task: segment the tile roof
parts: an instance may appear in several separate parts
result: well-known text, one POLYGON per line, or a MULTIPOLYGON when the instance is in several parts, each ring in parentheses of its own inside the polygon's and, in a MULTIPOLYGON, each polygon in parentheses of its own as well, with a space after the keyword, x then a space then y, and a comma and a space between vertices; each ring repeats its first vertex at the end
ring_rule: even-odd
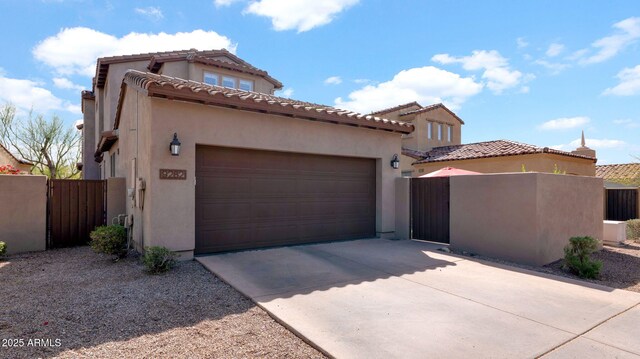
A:
POLYGON ((601 177, 605 179, 629 179, 640 178, 640 163, 631 163, 627 164, 622 164, 600 165, 596 165, 596 176, 601 177))
POLYGON ((413 164, 426 163, 483 158, 522 155, 540 153, 547 153, 586 159, 596 162, 595 158, 559 150, 552 149, 547 147, 542 148, 537 146, 506 140, 490 141, 458 145, 436 147, 427 152, 425 157, 413 164))
POLYGON ((414 106, 422 107, 420 104, 415 101, 408 103, 380 110, 369 113, 372 115, 379 115, 392 112, 406 108, 414 106))
POLYGON ((187 101, 210 105, 278 115, 303 119, 395 132, 406 134, 415 130, 412 124, 339 109, 332 107, 289 99, 266 94, 223 87, 161 75, 133 70, 129 70, 124 76, 119 103, 116 113, 114 129, 118 129, 123 98, 127 86, 144 91, 147 96, 187 101))
POLYGON ((403 147, 401 151, 402 155, 404 155, 413 158, 417 160, 421 160, 427 156, 427 152, 423 151, 419 151, 406 148, 403 147))
POLYGON ((17 163, 27 165, 32 165, 34 164, 25 160, 21 159, 18 158, 14 155, 5 147, 1 144, 0 145, 0 149, 8 154, 8 156, 15 160, 17 163))
POLYGON ((150 61, 148 68, 153 72, 157 72, 161 64, 168 61, 172 61, 187 60, 197 62, 208 61, 220 67, 252 74, 262 76, 268 81, 274 84, 275 88, 283 88, 280 82, 268 75, 268 73, 253 66, 225 49, 199 51, 194 48, 189 50, 183 50, 160 52, 104 57, 98 59, 96 67, 96 74, 94 80, 94 85, 98 87, 103 87, 105 83, 109 65, 112 64, 136 61, 150 61), (223 56, 228 57, 239 64, 235 64, 219 60, 215 58, 223 56))
POLYGON ((420 109, 409 111, 401 114, 400 116, 412 115, 415 114, 427 112, 440 108, 444 109, 446 111, 456 118, 462 125, 465 122, 452 111, 445 106, 445 105, 441 103, 436 103, 438 104, 435 104, 423 107, 420 109))

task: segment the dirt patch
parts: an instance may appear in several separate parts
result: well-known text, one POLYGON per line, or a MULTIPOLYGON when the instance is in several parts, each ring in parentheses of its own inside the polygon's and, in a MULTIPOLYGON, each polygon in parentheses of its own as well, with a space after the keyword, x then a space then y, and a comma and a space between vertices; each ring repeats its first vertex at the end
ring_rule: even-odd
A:
POLYGON ((11 256, 0 263, 0 276, 2 283, 0 296, 0 357, 24 358, 29 357, 83 357, 156 358, 160 357, 183 358, 204 357, 245 358, 249 357, 322 358, 321 354, 276 322, 252 302, 210 273, 195 261, 182 262, 170 273, 152 276, 145 273, 138 259, 130 257, 114 264, 109 258, 96 255, 87 247, 74 248, 11 256))

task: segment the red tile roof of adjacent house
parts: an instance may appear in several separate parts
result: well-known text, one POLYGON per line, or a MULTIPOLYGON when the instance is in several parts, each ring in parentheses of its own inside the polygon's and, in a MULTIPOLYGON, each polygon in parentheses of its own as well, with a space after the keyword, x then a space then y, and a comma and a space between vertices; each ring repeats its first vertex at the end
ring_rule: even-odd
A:
POLYGON ((25 160, 21 159, 18 158, 14 155, 5 147, 1 144, 0 145, 0 150, 3 151, 8 154, 8 156, 14 159, 17 163, 21 164, 28 165, 32 166, 34 164, 25 160))
POLYGON ((112 64, 136 61, 150 61, 148 68, 153 72, 157 72, 162 63, 172 61, 187 60, 197 62, 209 61, 209 64, 235 71, 253 74, 264 77, 268 81, 274 84, 275 88, 283 88, 280 82, 268 75, 266 71, 261 70, 244 61, 225 49, 199 51, 194 48, 189 50, 182 50, 139 54, 115 56, 99 58, 97 62, 95 80, 94 86, 103 87, 105 83, 109 65, 112 64), (224 56, 228 57, 239 64, 234 64, 229 62, 221 61, 215 58, 224 56))
POLYGON ((640 163, 630 163, 628 164, 622 164, 600 165, 596 165, 596 176, 606 179, 612 179, 616 180, 625 179, 640 179, 640 163))
POLYGON ((423 151, 419 151, 406 148, 402 148, 401 153, 406 156, 413 158, 417 160, 420 160, 426 157, 427 153, 428 152, 423 151))
POLYGON ((400 116, 412 115, 415 114, 427 112, 440 108, 444 109, 446 111, 456 118, 462 125, 465 122, 452 111, 445 106, 445 105, 441 103, 436 103, 438 104, 435 104, 423 107, 420 109, 410 111, 400 114, 400 116))
POLYGON ((595 158, 559 150, 552 149, 547 147, 542 148, 537 146, 506 140, 497 140, 467 144, 437 147, 432 149, 426 153, 424 158, 413 164, 473 159, 531 154, 540 153, 547 153, 586 159, 596 162, 595 158))
POLYGON ((217 106, 278 115, 316 121, 395 132, 406 134, 415 130, 412 124, 339 109, 332 107, 289 99, 266 94, 216 86, 167 76, 133 70, 129 70, 124 77, 122 88, 115 119, 114 129, 119 128, 121 109, 124 94, 128 86, 144 91, 147 96, 180 100, 194 102, 207 105, 217 106))
POLYGON ((422 107, 420 104, 415 101, 408 103, 380 110, 369 113, 372 115, 379 115, 396 111, 414 106, 422 107))

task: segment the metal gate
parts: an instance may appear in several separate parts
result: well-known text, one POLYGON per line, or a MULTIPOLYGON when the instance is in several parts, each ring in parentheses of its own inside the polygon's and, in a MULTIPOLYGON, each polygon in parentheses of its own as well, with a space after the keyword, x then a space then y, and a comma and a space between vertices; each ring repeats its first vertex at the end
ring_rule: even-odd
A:
POLYGON ((623 221, 631 219, 635 219, 639 217, 638 208, 638 190, 634 188, 635 189, 606 189, 606 220, 623 221))
POLYGON ((48 181, 48 199, 47 222, 48 235, 47 248, 57 248, 75 246, 87 244, 89 240, 89 233, 97 227, 106 223, 106 182, 102 180, 63 180, 56 179, 48 181))
POLYGON ((450 237, 450 232, 449 228, 450 216, 449 206, 450 184, 449 177, 436 177, 432 178, 411 178, 411 224, 412 238, 443 243, 449 243, 450 237))

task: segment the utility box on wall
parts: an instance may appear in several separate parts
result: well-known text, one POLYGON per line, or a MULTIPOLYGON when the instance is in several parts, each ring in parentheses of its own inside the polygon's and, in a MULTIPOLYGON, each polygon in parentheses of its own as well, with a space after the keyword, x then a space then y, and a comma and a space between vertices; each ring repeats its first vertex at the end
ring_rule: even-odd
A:
POLYGON ((450 214, 450 243, 452 248, 519 263, 541 266, 563 258, 563 250, 572 236, 589 236, 603 240, 603 182, 602 178, 539 173, 505 173, 451 177, 450 214))

